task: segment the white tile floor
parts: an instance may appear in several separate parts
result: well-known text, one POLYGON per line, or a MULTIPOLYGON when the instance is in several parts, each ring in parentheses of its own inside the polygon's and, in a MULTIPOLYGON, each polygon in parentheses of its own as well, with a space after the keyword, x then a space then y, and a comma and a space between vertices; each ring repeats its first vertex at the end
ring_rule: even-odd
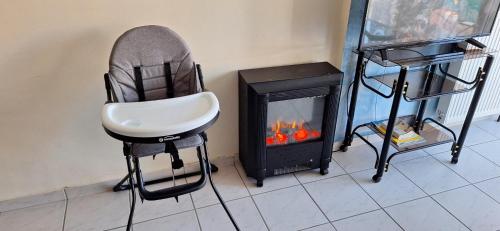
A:
MULTIPOLYGON (((215 175, 216 184, 242 230, 307 230, 311 231, 418 230, 482 230, 491 231, 500 230, 500 132, 500 123, 489 121, 478 121, 473 126, 458 165, 450 164, 449 146, 434 148, 397 157, 379 184, 373 184, 370 179, 373 174, 374 155, 367 146, 352 147, 347 153, 334 153, 329 175, 322 177, 316 170, 265 179, 263 188, 257 188, 253 179, 247 178, 239 163, 222 167, 215 175)), ((66 191, 69 200, 0 212, 0 230, 124 230, 128 212, 128 192, 115 193, 111 192, 94 193, 72 189, 66 191)), ((208 185, 203 190, 180 197, 179 204, 172 200, 138 203, 134 230, 223 230, 233 230, 230 221, 208 185)))

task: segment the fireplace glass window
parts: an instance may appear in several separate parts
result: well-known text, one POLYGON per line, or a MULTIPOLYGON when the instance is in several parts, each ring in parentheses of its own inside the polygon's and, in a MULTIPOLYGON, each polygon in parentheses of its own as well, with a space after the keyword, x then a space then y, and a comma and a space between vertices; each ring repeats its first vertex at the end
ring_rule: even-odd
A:
POLYGON ((325 101, 325 96, 320 96, 318 97, 300 98, 289 100, 269 102, 267 112, 267 118, 266 141, 267 146, 273 146, 299 143, 311 140, 320 139, 322 135, 322 129, 325 101))

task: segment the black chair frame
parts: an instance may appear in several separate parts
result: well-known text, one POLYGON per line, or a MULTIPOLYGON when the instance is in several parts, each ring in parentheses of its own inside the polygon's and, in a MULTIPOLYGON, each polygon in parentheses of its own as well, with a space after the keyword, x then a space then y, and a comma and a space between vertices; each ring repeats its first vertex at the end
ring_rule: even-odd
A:
MULTIPOLYGON (((219 168, 209 162, 208 153, 206 144, 208 139, 204 131, 218 119, 218 114, 214 119, 205 125, 199 128, 179 134, 170 136, 141 138, 124 136, 113 132, 105 128, 106 133, 115 138, 123 141, 123 153, 126 159, 128 174, 114 186, 113 191, 117 191, 130 190, 131 194, 130 209, 126 230, 130 231, 133 225, 133 220, 137 198, 135 191, 136 187, 141 200, 160 200, 174 197, 177 201, 179 196, 184 195, 199 190, 206 184, 207 178, 218 199, 236 230, 240 230, 238 226, 214 184, 212 177, 212 172, 217 172, 219 168), (165 143, 165 153, 169 153, 173 157, 172 168, 179 168, 183 166, 182 160, 179 160, 178 151, 174 144, 174 141, 194 135, 200 135, 203 140, 202 144, 196 147, 200 167, 199 171, 147 181, 144 180, 140 166, 140 157, 132 154, 129 143, 165 143), (149 191, 145 186, 179 179, 200 175, 200 177, 196 182, 165 188, 153 191, 149 191), (176 161, 178 161, 176 167, 174 166, 176 161)), ((106 103, 114 102, 113 97, 110 80, 107 73, 104 76, 107 99, 106 103)), ((197 76, 202 90, 205 91, 205 86, 203 80, 203 76, 200 64, 195 64, 197 76)))

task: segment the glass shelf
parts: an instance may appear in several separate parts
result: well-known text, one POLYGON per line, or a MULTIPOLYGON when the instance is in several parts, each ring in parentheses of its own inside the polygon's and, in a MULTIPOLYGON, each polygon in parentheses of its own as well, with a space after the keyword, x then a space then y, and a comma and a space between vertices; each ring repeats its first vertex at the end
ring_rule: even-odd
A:
MULTIPOLYGON (((407 72, 406 81, 408 84, 408 88, 405 97, 405 101, 416 101, 451 94, 463 93, 475 89, 474 85, 468 85, 449 77, 431 73, 427 69, 423 70, 415 70, 407 72), (431 81, 429 89, 426 93, 425 89, 426 80, 431 81)), ((377 81, 390 88, 393 88, 394 82, 399 78, 399 73, 395 73, 391 74, 370 76, 366 79, 372 79, 377 81)))
MULTIPOLYGON (((391 144, 399 153, 408 152, 424 148, 430 147, 447 143, 454 142, 453 136, 447 131, 441 128, 432 125, 432 123, 424 123, 423 129, 417 132, 421 136, 425 139, 425 142, 420 143, 407 146, 399 146, 391 141, 391 144)), ((409 116, 398 117, 397 120, 401 120, 406 122, 407 124, 414 125, 415 116, 411 115, 409 116)), ((367 127, 377 134, 383 139, 385 138, 385 135, 380 132, 375 126, 375 122, 371 122, 367 127)))
MULTIPOLYGON (((486 48, 484 49, 458 49, 453 52, 449 53, 427 54, 421 54, 410 49, 403 49, 390 49, 386 50, 387 54, 387 59, 383 61, 380 51, 365 51, 365 58, 383 67, 406 66, 410 68, 420 68, 435 64, 449 63, 452 62, 481 58, 485 57, 496 52, 496 50, 486 48)), ((359 54, 359 51, 355 50, 354 53, 359 54)))

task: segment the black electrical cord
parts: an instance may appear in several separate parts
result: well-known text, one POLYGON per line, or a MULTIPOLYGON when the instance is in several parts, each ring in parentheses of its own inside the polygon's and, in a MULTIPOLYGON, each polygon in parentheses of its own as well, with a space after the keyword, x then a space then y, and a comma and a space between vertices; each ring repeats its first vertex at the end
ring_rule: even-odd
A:
POLYGON ((422 56, 426 56, 426 55, 419 51, 413 49, 405 48, 398 48, 395 50, 401 50, 410 51, 418 54, 422 56))

